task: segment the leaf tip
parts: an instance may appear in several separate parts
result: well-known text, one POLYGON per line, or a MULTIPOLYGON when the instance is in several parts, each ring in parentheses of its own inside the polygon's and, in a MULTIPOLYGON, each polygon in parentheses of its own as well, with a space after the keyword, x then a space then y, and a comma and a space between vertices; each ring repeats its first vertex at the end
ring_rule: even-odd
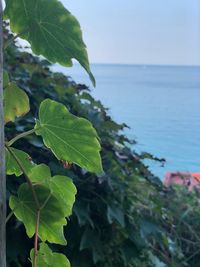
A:
POLYGON ((89 72, 89 76, 91 81, 94 88, 96 87, 96 81, 92 73, 93 72, 89 72))

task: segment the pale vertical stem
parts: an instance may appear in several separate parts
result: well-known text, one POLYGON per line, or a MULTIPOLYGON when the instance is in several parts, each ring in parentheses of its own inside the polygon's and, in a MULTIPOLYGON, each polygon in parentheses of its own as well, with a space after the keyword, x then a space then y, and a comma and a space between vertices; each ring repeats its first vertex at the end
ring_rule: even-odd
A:
POLYGON ((35 235, 34 248, 34 256, 33 263, 33 267, 37 267, 37 262, 38 246, 38 234, 39 230, 40 216, 40 210, 38 210, 37 213, 36 227, 35 231, 35 235))
POLYGON ((0 0, 0 267, 6 267, 6 228, 5 230, 6 224, 6 187, 5 168, 5 164, 4 135, 4 123, 3 102, 3 16, 2 1, 0 0))

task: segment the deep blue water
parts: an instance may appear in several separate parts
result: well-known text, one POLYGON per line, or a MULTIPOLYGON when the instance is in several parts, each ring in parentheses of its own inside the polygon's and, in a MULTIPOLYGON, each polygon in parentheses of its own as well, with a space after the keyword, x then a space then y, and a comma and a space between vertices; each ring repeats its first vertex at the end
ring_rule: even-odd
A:
MULTIPOLYGON (((106 107, 109 107, 111 116, 118 122, 125 122, 132 128, 125 133, 130 137, 137 140, 138 144, 133 147, 138 151, 144 151, 149 152, 158 157, 165 158, 167 162, 164 168, 157 164, 148 162, 152 171, 162 179, 166 171, 185 171, 200 172, 200 71, 200 67, 154 66, 120 65, 113 65, 95 64, 91 66, 96 79, 97 87, 91 91, 95 98, 100 99, 106 107)), ((70 75, 77 82, 83 82, 90 85, 87 74, 77 65, 71 69, 62 68, 55 66, 56 70, 62 70, 65 74, 70 75)))

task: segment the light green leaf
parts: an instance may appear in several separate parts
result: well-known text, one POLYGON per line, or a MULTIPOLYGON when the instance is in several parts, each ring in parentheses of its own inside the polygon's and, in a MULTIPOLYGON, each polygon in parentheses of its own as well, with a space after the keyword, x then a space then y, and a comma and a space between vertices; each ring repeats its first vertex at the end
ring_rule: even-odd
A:
POLYGON ((16 118, 25 114, 29 111, 30 107, 29 106, 29 99, 26 93, 21 89, 17 86, 15 82, 8 83, 4 90, 4 107, 5 105, 4 113, 4 117, 5 123, 9 122, 10 121, 14 122, 16 118))
POLYGON ((50 189, 52 195, 55 196, 60 203, 60 208, 61 206, 66 217, 70 216, 72 212, 72 208, 75 201, 75 196, 77 192, 76 188, 71 179, 65 176, 61 176, 57 175, 58 176, 51 177, 51 173, 49 167, 44 164, 43 164, 35 166, 31 171, 30 176, 31 181, 39 184, 44 185, 50 189))
POLYGON ((52 150, 52 151, 58 159, 70 162, 75 163, 81 167, 86 169, 91 172, 102 173, 102 167, 100 155, 100 146, 97 134, 91 123, 85 119, 76 117, 70 113, 64 105, 55 101, 47 99, 41 103, 39 113, 39 119, 37 122, 35 127, 37 135, 41 135, 46 146, 52 150))
POLYGON ((95 86, 95 80, 90 70, 88 59, 87 50, 82 38, 82 34, 79 23, 75 17, 66 9, 64 7, 62 3, 56 0, 16 0, 6 0, 5 18, 10 19, 11 30, 20 35, 21 38, 25 39, 29 42, 34 53, 38 55, 42 55, 48 59, 51 63, 58 63, 65 66, 71 66, 73 58, 77 60, 84 68, 88 73, 92 82, 95 86))
POLYGON ((49 181, 51 177, 51 173, 50 169, 47 165, 43 164, 42 164, 35 166, 31 171, 31 172, 29 176, 30 180, 35 183, 39 184, 43 184, 48 185, 49 181))
MULTIPOLYGON (((63 232, 63 226, 67 224, 62 208, 60 207, 60 203, 55 196, 51 195, 50 190, 44 186, 39 185, 35 185, 34 187, 40 206, 41 206, 47 201, 45 207, 41 211, 39 229, 39 236, 42 241, 46 241, 63 245, 66 245, 66 241, 63 232)), ((35 202, 32 194, 28 184, 24 183, 20 187, 18 191, 18 197, 12 196, 11 195, 9 203, 10 207, 13 211, 18 220, 23 222, 25 226, 27 234, 30 238, 35 234, 35 228, 38 208, 35 202)))
MULTIPOLYGON (((12 152, 18 160, 23 167, 23 168, 26 172, 28 174, 33 166, 34 166, 34 164, 31 159, 29 155, 23 151, 13 148, 10 147, 10 148, 12 152)), ((13 157, 10 152, 6 149, 6 171, 7 175, 13 175, 19 176, 23 173, 21 169, 14 158, 13 157)))
MULTIPOLYGON (((37 260, 37 267, 70 267, 70 264, 68 260, 65 255, 59 253, 55 253, 51 251, 47 244, 43 243, 41 244, 40 245, 40 250, 38 251, 37 260)), ((34 251, 32 248, 30 255, 32 263, 32 265, 33 267, 34 251)))

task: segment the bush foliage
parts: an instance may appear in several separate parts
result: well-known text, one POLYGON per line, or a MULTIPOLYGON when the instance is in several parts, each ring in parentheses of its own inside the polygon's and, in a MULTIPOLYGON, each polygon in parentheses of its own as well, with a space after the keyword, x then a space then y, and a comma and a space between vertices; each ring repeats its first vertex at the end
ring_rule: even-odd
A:
MULTIPOLYGON (((31 111, 25 116, 7 124, 6 133, 9 140, 19 133, 33 128, 40 103, 46 97, 63 103, 72 114, 83 117, 91 121, 96 130, 101 141, 102 150, 101 154, 105 173, 101 175, 96 175, 85 171, 79 167, 66 162, 58 161, 42 143, 40 136, 28 137, 17 142, 15 147, 22 149, 32 155, 37 162, 48 164, 54 174, 58 173, 71 177, 77 188, 77 196, 72 215, 69 219, 68 225, 65 229, 65 235, 69 245, 65 248, 58 245, 51 245, 52 251, 65 253, 71 263, 72 267, 161 267, 165 266, 178 267, 186 266, 199 267, 198 259, 200 255, 200 214, 198 192, 189 193, 185 188, 164 188, 159 179, 153 176, 143 162, 144 158, 154 158, 147 153, 139 155, 134 151, 134 141, 128 139, 123 133, 123 129, 128 126, 124 124, 119 124, 112 120, 103 104, 92 97, 87 86, 78 84, 64 74, 51 71, 51 66, 48 62, 20 49, 17 45, 13 44, 8 47, 5 54, 5 69, 9 72, 11 80, 16 82, 29 96, 31 104, 31 111)), ((13 216, 9 221, 7 227, 7 261, 8 267, 21 266, 30 266, 29 255, 33 243, 26 236, 24 226, 13 216)), ((17 188, 23 182, 23 177, 9 176, 7 180, 7 198, 11 195, 17 195, 17 188)), ((6 29, 4 39, 7 40, 10 35, 6 29)))

